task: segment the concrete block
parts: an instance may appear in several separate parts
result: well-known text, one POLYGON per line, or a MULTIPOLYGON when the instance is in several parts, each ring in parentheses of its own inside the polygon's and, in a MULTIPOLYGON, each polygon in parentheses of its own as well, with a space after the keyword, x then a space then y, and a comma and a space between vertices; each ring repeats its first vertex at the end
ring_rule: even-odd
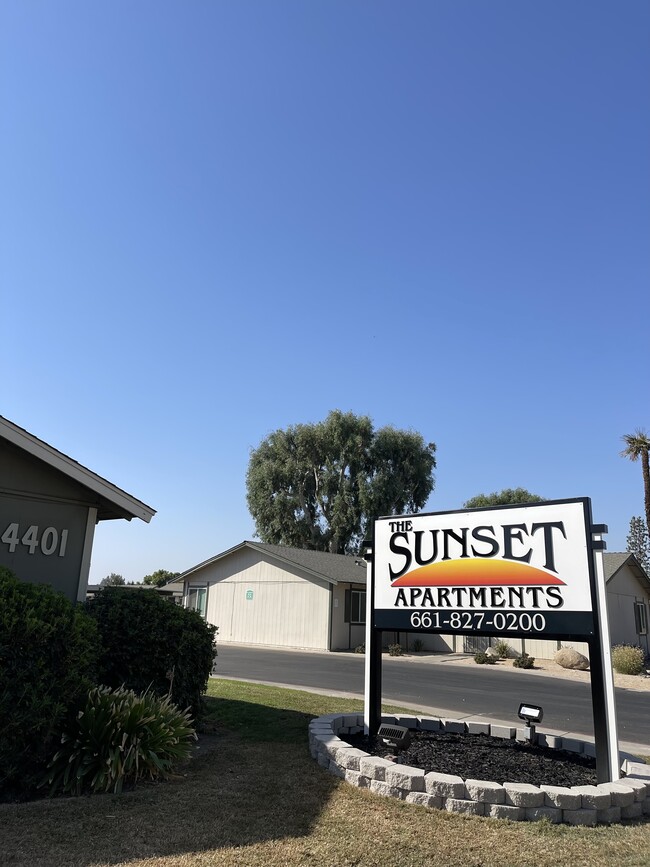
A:
POLYGON ((468 721, 466 724, 467 728, 467 732, 470 734, 481 734, 489 736, 490 734, 490 723, 485 723, 468 721))
POLYGON ((643 778, 647 778, 650 783, 650 765, 636 761, 632 761, 626 760, 623 764, 624 771, 627 776, 633 776, 643 778))
POLYGON ((641 818, 644 814, 643 802, 635 802, 630 805, 621 808, 621 819, 627 820, 641 818))
POLYGON ((392 797, 403 800, 405 799, 407 792, 401 789, 389 785, 383 781, 372 779, 370 781, 370 791, 378 795, 386 797, 392 797))
POLYGON ((395 724, 405 727, 409 729, 414 730, 418 728, 418 718, 415 716, 400 716, 402 715, 396 717, 397 723, 395 724))
POLYGON ((507 819, 511 821, 520 821, 525 818, 525 811, 521 808, 509 805, 501 804, 485 804, 485 810, 484 815, 488 817, 500 819, 507 819))
POLYGON ((539 746, 547 747, 553 749, 561 749, 561 744, 562 738, 557 736, 552 735, 538 732, 537 738, 537 742, 539 746))
POLYGON ((542 785, 540 787, 545 796, 544 806, 565 809, 575 810, 582 808, 582 795, 575 793, 571 788, 542 785))
POLYGON ((440 809, 442 808, 444 802, 441 797, 432 795, 422 792, 409 792, 405 799, 409 803, 411 803, 426 807, 440 809))
POLYGON ((319 745, 319 750, 328 754, 330 758, 336 758, 337 752, 342 749, 349 748, 349 745, 333 734, 328 736, 317 738, 319 745))
POLYGON ((469 800, 452 798, 447 798, 445 802, 445 811, 476 816, 485 816, 485 805, 482 803, 469 800))
POLYGON ((358 734, 363 733, 364 729, 363 725, 357 725, 355 726, 351 726, 349 731, 350 735, 354 735, 358 734))
POLYGON ((610 806, 612 807, 597 811, 597 822, 600 824, 611 824, 620 822, 621 818, 621 806, 610 806))
POLYGON ((595 758, 596 756, 596 748, 594 743, 590 742, 583 742, 583 754, 590 757, 595 758))
POLYGON ((539 787, 527 784, 512 782, 504 782, 503 787, 506 794, 506 804, 520 807, 531 808, 544 806, 544 801, 545 797, 544 793, 539 787))
POLYGON ((334 761, 330 760, 328 769, 330 773, 344 780, 346 771, 334 761))
POLYGON ((418 720, 418 728, 423 731, 431 731, 435 732, 440 731, 442 727, 441 720, 437 719, 424 717, 420 717, 418 720))
POLYGON ((599 784, 597 788, 601 791, 610 793, 612 806, 625 807, 635 802, 635 792, 632 788, 627 786, 622 782, 608 782, 599 784))
POLYGON ((345 779, 349 784, 361 788, 369 788, 370 779, 359 773, 358 771, 347 769, 345 772, 345 779))
POLYGON ((570 752, 581 754, 583 751, 584 745, 582 741, 574 738, 562 737, 561 740, 561 749, 570 752))
POLYGON ((448 733, 453 733, 466 734, 466 725, 463 721, 453 720, 441 720, 443 727, 444 731, 448 733))
POLYGON ((465 784, 466 794, 469 799, 485 803, 496 804, 505 804, 505 789, 497 783, 489 781, 466 779, 465 784))
POLYGON ((509 727, 501 725, 491 724, 490 727, 490 733, 492 737, 500 738, 505 739, 514 739, 516 730, 514 727, 509 727))
MULTIPOLYGON (((622 778, 625 784, 629 784, 633 781, 635 781, 635 787, 641 782, 645 787, 645 797, 650 797, 650 780, 644 777, 640 777, 632 775, 630 775, 622 778)), ((639 798, 637 799, 641 800, 644 798, 639 798)))
POLYGON ((329 770, 329 766, 331 761, 330 757, 325 753, 319 751, 317 757, 317 761, 320 766, 328 770, 329 770))
POLYGON ((634 790, 635 794, 635 801, 643 801, 647 797, 648 791, 648 785, 645 780, 632 777, 624 777, 618 782, 628 788, 634 790))
POLYGON ((517 741, 526 743, 530 741, 530 735, 531 733, 529 727, 517 727, 515 731, 515 738, 517 741))
POLYGON ((546 806, 539 807, 527 808, 525 810, 525 821, 540 821, 544 819, 552 823, 557 824, 562 822, 563 813, 562 809, 546 806))
POLYGON ((360 770, 360 759, 368 757, 368 754, 361 750, 356 748, 350 747, 350 748, 340 750, 337 755, 337 763, 344 768, 347 769, 358 771, 360 770))
POLYGON ((572 825, 581 825, 594 826, 597 822, 597 809, 580 809, 578 810, 563 810, 563 822, 572 825))
POLYGON ((360 759, 359 768, 360 773, 372 780, 385 781, 385 768, 393 767, 394 763, 380 757, 368 756, 369 757, 360 759))
POLYGON ((612 806, 612 801, 610 792, 606 791, 601 791, 600 786, 594 786, 587 785, 583 786, 572 787, 573 792, 582 796, 582 809, 591 809, 602 810, 612 806))
POLYGON ((344 725, 347 727, 355 727, 359 725, 359 724, 363 725, 363 715, 359 721, 359 714, 346 714, 344 718, 344 725))
POLYGON ((425 789, 427 793, 445 798, 461 799, 465 798, 465 784, 462 778, 458 776, 430 772, 424 776, 425 789))
POLYGON ((332 713, 330 714, 326 714, 316 718, 319 722, 331 724, 335 721, 339 722, 338 721, 342 719, 342 715, 339 713, 332 713))
POLYGON ((392 724, 398 724, 397 719, 397 717, 392 715, 382 715, 381 718, 381 723, 392 724))
POLYGON ((650 798, 646 798, 643 802, 639 802, 642 804, 643 812, 644 815, 650 815, 650 798))
POLYGON ((424 770, 399 764, 395 764, 385 769, 384 781, 392 786, 404 789, 407 791, 413 791, 424 792, 424 780, 425 774, 424 770))

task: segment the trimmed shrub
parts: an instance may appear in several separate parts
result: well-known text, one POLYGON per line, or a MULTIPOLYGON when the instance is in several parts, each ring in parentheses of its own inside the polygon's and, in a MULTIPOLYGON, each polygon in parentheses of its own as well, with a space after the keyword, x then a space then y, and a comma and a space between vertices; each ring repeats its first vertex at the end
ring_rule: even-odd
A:
POLYGON ((99 661, 99 683, 115 688, 123 685, 139 694, 151 689, 156 696, 170 694, 172 701, 183 710, 190 708, 195 721, 201 718, 202 700, 213 667, 216 628, 205 621, 198 612, 181 608, 158 594, 155 590, 129 589, 107 586, 86 603, 86 610, 97 623, 103 646, 103 651, 99 661))
POLYGON ((90 691, 84 706, 73 721, 65 728, 60 740, 61 746, 50 763, 46 781, 50 786, 50 794, 63 793, 73 794, 106 792, 121 793, 124 784, 135 786, 139 779, 157 780, 166 778, 178 762, 189 757, 196 737, 189 713, 180 711, 168 697, 161 698, 148 691, 141 695, 123 688, 113 690, 107 687, 99 687, 90 691))
POLYGON ((354 652, 360 654, 364 654, 365 652, 365 643, 364 643, 357 645, 354 650, 354 652))
POLYGON ((394 644, 388 645, 389 656, 403 656, 403 650, 399 642, 394 644))
POLYGON ((513 660, 513 666, 518 668, 529 669, 534 667, 535 658, 531 656, 524 652, 513 660))
POLYGON ((484 651, 478 651, 474 656, 474 661, 478 664, 487 664, 492 665, 496 664, 496 656, 489 654, 484 651))
POLYGON ((493 646, 493 648, 497 655, 501 659, 506 659, 509 654, 511 649, 509 644, 506 640, 497 640, 493 646))
POLYGON ((96 625, 81 608, 48 586, 19 581, 9 570, 0 567, 0 799, 24 798, 32 794, 41 780, 48 761, 57 750, 56 733, 77 710, 80 702, 95 683, 96 666, 100 648, 96 625))
POLYGON ((612 646, 612 665, 615 671, 620 674, 639 675, 645 671, 645 655, 642 648, 638 646, 624 645, 612 646))

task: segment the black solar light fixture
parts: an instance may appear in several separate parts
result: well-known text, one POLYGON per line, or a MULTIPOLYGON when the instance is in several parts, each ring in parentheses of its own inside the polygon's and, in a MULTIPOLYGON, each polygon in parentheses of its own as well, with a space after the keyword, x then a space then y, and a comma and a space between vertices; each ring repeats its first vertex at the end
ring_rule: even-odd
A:
POLYGON ((525 721, 528 730, 529 740, 531 744, 536 744, 536 724, 541 723, 543 716, 543 707, 524 702, 519 705, 518 714, 519 718, 525 721))
POLYGON ((397 751, 407 749, 411 742, 412 737, 408 728, 394 724, 382 723, 377 732, 377 737, 381 739, 386 745, 391 747, 397 751))

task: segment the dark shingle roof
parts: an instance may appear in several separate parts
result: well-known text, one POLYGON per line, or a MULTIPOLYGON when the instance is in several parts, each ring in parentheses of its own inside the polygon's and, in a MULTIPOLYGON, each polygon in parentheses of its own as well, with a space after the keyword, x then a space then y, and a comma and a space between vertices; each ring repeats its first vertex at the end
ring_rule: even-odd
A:
POLYGON ((605 579, 607 583, 618 571, 621 567, 627 563, 635 576, 645 585, 650 586, 650 578, 635 556, 629 552, 612 552, 604 554, 604 567, 605 579))
POLYGON ((278 545, 248 541, 245 541, 185 571, 176 581, 181 580, 210 564, 244 548, 248 548, 259 551, 274 559, 299 567, 308 572, 331 583, 352 583, 366 585, 366 562, 360 557, 335 554, 324 552, 299 549, 278 545))
POLYGON ((362 557, 336 554, 326 552, 298 549, 292 547, 247 541, 246 545, 266 552, 271 555, 285 560, 336 582, 366 584, 366 564, 362 557))

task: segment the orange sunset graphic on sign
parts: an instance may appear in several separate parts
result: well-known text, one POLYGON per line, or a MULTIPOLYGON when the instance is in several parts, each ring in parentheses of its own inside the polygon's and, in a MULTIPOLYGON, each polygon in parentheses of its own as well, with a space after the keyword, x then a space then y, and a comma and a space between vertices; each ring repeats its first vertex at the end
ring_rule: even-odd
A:
POLYGON ((525 563, 506 560, 469 558, 434 562, 415 569, 399 577, 392 583, 391 587, 438 586, 484 586, 565 585, 564 581, 549 573, 525 563))

